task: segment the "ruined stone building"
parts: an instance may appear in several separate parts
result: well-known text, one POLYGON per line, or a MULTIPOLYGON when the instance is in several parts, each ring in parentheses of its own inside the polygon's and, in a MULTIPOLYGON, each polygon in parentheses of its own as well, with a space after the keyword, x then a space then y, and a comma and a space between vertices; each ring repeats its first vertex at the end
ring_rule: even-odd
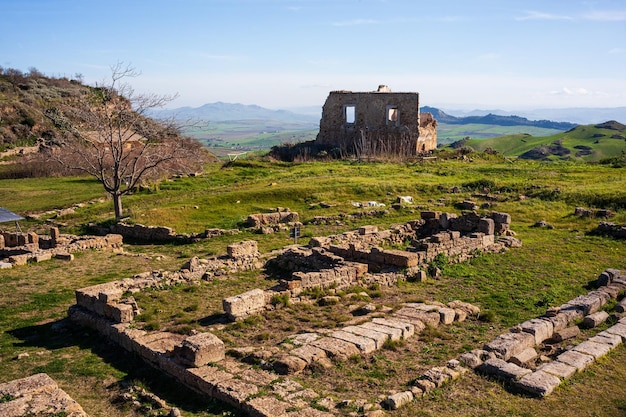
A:
POLYGON ((419 113, 419 92, 392 92, 386 85, 380 85, 377 90, 372 92, 331 91, 324 105, 319 132, 316 139, 316 145, 331 148, 337 148, 346 153, 358 156, 377 155, 386 155, 409 156, 427 152, 435 149, 437 145, 436 122, 431 113, 419 113))

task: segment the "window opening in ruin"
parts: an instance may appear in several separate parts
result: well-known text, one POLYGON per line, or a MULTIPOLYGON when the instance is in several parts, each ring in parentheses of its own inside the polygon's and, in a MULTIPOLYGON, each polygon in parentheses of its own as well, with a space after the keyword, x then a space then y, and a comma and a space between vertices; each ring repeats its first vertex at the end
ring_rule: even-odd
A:
POLYGON ((345 105, 344 109, 345 115, 345 122, 348 124, 354 124, 355 122, 355 113, 356 106, 354 105, 345 105))
POLYGON ((386 121, 387 125, 393 125, 398 126, 399 122, 399 114, 398 107, 396 106, 387 106, 386 109, 386 121))

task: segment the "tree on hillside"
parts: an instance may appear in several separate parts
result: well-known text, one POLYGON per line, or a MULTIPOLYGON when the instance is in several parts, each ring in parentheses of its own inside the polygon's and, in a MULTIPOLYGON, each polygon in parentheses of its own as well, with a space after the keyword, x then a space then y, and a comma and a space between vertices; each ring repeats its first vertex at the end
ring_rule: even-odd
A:
POLYGON ((177 173, 197 172, 206 160, 208 154, 197 141, 181 136, 179 129, 172 121, 157 121, 145 116, 149 110, 163 106, 175 98, 170 96, 136 94, 125 79, 139 75, 133 68, 119 63, 111 68, 111 82, 90 88, 70 105, 47 108, 46 115, 67 134, 60 146, 48 147, 48 157, 66 167, 95 177, 112 197, 114 204, 115 217, 118 222, 122 217, 122 196, 130 193, 144 180, 157 178, 177 173))

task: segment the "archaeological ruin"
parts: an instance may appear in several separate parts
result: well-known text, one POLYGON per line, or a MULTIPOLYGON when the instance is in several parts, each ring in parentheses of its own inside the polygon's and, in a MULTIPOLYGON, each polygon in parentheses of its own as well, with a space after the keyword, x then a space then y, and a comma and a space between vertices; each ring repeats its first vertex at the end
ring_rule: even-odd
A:
POLYGON ((430 113, 420 113, 419 104, 419 93, 411 92, 391 92, 388 86, 381 85, 373 92, 331 91, 324 105, 319 132, 314 144, 324 147, 338 149, 344 154, 354 154, 358 156, 374 156, 383 155, 410 156, 425 153, 437 148, 436 121, 430 113))

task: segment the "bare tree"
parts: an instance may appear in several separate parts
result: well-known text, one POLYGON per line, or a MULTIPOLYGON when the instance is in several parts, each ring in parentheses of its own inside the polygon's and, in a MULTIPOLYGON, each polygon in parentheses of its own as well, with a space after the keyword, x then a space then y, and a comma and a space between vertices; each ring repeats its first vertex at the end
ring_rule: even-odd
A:
POLYGON ((112 196, 116 221, 122 217, 122 196, 133 191, 141 181, 179 172, 192 172, 200 169, 208 154, 197 141, 182 137, 174 121, 156 121, 145 115, 149 110, 161 107, 175 98, 171 96, 136 94, 125 79, 139 75, 134 68, 119 63, 111 68, 111 82, 86 89, 86 93, 70 105, 49 108, 45 114, 66 133, 62 145, 49 148, 49 157, 68 168, 92 175, 102 184, 106 192, 112 196))

